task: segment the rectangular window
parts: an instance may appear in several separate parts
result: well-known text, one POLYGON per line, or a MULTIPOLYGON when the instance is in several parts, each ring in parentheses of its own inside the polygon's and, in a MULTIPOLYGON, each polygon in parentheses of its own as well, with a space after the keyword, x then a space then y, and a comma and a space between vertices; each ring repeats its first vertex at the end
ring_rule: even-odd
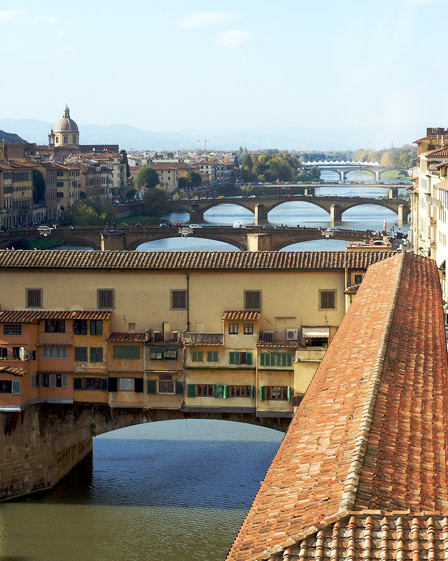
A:
POLYGON ((335 309, 336 299, 336 291, 334 290, 326 291, 328 290, 321 290, 320 293, 320 309, 335 309))
POLYGON ((41 308, 42 306, 42 289, 26 289, 26 307, 33 308, 41 308))
POLYGON ((88 360, 88 356, 87 347, 75 347, 74 354, 74 358, 75 362, 87 362, 88 360))
POLYGON ((87 390, 96 391, 101 390, 101 378, 99 377, 91 377, 87 378, 84 378, 84 389, 87 390))
POLYGON ((63 388, 68 388, 68 375, 66 374, 56 374, 56 387, 63 388))
POLYGON ((177 358, 177 349, 175 348, 167 348, 163 349, 163 358, 169 360, 176 360, 177 358))
POLYGON ((42 358, 49 359, 67 359, 67 348, 63 347, 42 347, 42 358))
POLYGON ((244 291, 244 301, 245 309, 250 310, 261 310, 261 291, 244 291))
POLYGON ((102 335, 103 333, 103 321, 101 320, 90 320, 90 335, 102 335))
POLYGON ((91 347, 90 350, 90 362, 93 363, 98 363, 103 362, 103 348, 101 347, 91 347))
POLYGON ((133 378, 119 378, 119 390, 122 391, 134 391, 135 383, 135 379, 133 378))
POLYGON ((219 355, 218 351, 207 351, 207 362, 218 362, 219 360, 219 355))
POLYGON ((4 381, 0 381, 0 393, 12 393, 12 382, 7 380, 2 380, 4 381))
POLYGON ((253 398, 254 396, 254 387, 249 385, 230 385, 229 388, 230 397, 244 397, 253 398))
POLYGON ((185 290, 171 290, 171 309, 187 309, 187 291, 185 290))
POLYGON ((260 355, 260 366, 273 367, 288 367, 292 366, 292 354, 283 352, 261 352, 260 355))
POLYGON ((213 385, 211 384, 197 384, 196 387, 196 396, 201 397, 213 397, 213 385))
POLYGON ((49 319, 51 320, 45 320, 45 332, 48 333, 65 333, 65 321, 63 320, 53 320, 49 319))
POLYGON ((201 351, 192 351, 192 362, 203 362, 203 352, 201 351))
POLYGON ((238 324, 236 323, 233 323, 229 324, 229 334, 238 334, 238 324))
POLYGON ((100 309, 114 309, 114 302, 115 298, 114 289, 97 289, 97 307, 100 309))
POLYGON ((265 400, 280 400, 284 401, 289 400, 289 396, 290 392, 288 386, 265 386, 265 400))
POLYGON ((363 277, 363 275, 361 274, 355 274, 354 281, 355 279, 355 284, 361 284, 363 277))
POLYGON ((0 359, 7 359, 8 357, 8 351, 7 347, 0 347, 0 359))
POLYGON ((244 324, 244 334, 253 334, 253 324, 244 324))
POLYGON ((175 383, 174 381, 164 380, 159 380, 158 383, 158 393, 165 393, 174 394, 175 392, 175 383))
POLYGON ((21 335, 22 333, 22 326, 19 324, 5 324, 3 328, 3 331, 4 335, 21 335))
POLYGON ((150 359, 153 360, 162 360, 163 358, 163 349, 161 348, 150 347, 150 359))
POLYGON ((87 320, 82 320, 78 319, 73 321, 73 331, 75 335, 87 335, 87 320))
POLYGON ((113 359, 118 360, 140 360, 140 347, 137 345, 113 345, 113 359))
POLYGON ((252 363, 252 352, 230 352, 229 355, 229 364, 238 365, 251 365, 252 363))

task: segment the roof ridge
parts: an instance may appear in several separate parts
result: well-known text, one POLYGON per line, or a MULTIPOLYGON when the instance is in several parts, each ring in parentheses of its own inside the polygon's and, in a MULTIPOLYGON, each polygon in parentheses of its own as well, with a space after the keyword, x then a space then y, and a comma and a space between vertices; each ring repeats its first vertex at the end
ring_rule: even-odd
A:
POLYGON ((353 456, 347 473, 345 487, 342 495, 339 509, 337 515, 341 518, 349 513, 353 508, 355 501, 360 477, 362 469, 372 422, 385 359, 394 316, 397 304, 400 285, 402 277, 406 254, 404 253, 401 258, 397 276, 393 290, 394 294, 381 340, 372 374, 370 385, 360 424, 353 456))

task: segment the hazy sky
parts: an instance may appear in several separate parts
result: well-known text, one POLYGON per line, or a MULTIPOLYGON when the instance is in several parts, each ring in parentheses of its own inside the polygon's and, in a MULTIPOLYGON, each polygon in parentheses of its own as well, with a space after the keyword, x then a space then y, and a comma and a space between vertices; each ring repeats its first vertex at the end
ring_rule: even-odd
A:
POLYGON ((0 33, 3 66, 0 93, 0 118, 31 118, 55 123, 60 117, 65 103, 69 105, 72 116, 79 124, 105 124, 124 123, 152 131, 169 132, 254 130, 259 131, 287 131, 302 128, 400 127, 417 123, 427 126, 448 125, 447 66, 444 35, 448 12, 448 0, 229 0, 223 1, 181 0, 78 0, 74 2, 47 0, 0 0, 0 33))

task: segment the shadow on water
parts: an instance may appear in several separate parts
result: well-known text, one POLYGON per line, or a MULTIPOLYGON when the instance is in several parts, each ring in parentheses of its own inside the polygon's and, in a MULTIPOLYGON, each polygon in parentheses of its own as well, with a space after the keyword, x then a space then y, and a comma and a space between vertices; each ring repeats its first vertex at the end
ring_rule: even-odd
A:
POLYGON ((190 508, 213 509, 248 509, 278 447, 281 437, 280 432, 277 441, 248 442, 244 441, 133 440, 111 439, 94 439, 94 453, 89 455, 52 489, 19 499, 15 502, 58 504, 190 508))

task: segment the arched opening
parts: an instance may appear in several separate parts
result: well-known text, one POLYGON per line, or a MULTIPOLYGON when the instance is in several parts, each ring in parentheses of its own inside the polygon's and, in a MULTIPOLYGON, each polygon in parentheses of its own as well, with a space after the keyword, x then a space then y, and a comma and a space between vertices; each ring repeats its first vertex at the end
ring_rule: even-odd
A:
POLYGON ((394 212, 382 206, 378 205, 361 204, 353 207, 345 211, 342 215, 342 227, 357 230, 364 230, 369 229, 375 231, 382 231, 384 226, 384 221, 386 221, 387 231, 391 231, 394 229, 402 228, 404 232, 409 230, 409 225, 398 225, 398 215, 394 212))
POLYGON ((362 168, 351 170, 345 172, 346 180, 363 182, 364 181, 371 181, 375 179, 375 174, 373 171, 362 168))
POLYGON ((236 222, 247 225, 254 225, 254 214, 249 210, 237 204, 219 204, 212 207, 204 213, 204 222, 210 225, 232 225, 236 222))
POLYGON ((344 240, 339 240, 330 238, 322 237, 322 239, 313 240, 292 244, 288 246, 281 249, 280 251, 344 251, 346 248, 348 242, 344 240))
POLYGON ((157 559, 161 561, 208 559, 224 559, 282 438, 284 433, 240 423, 214 421, 180 420, 140 425, 108 433, 95 439, 93 458, 89 457, 53 490, 3 504, 1 553, 8 558, 29 558, 38 561, 60 558, 60 552, 64 551, 65 558, 75 559, 79 554, 80 543, 91 559, 112 561, 157 559), (28 532, 22 532, 25 524, 28 532))
POLYGON ((341 178, 339 173, 337 171, 328 169, 321 169, 320 172, 320 178, 322 181, 329 182, 339 182, 341 178))
POLYGON ((185 237, 177 236, 177 237, 161 239, 143 243, 136 248, 137 251, 239 251, 238 248, 228 243, 215 240, 190 236, 185 237))
POLYGON ((270 223, 276 225, 282 224, 295 227, 298 225, 312 228, 317 227, 330 225, 330 217, 329 213, 313 203, 294 201, 287 201, 277 206, 269 212, 268 217, 270 223))

